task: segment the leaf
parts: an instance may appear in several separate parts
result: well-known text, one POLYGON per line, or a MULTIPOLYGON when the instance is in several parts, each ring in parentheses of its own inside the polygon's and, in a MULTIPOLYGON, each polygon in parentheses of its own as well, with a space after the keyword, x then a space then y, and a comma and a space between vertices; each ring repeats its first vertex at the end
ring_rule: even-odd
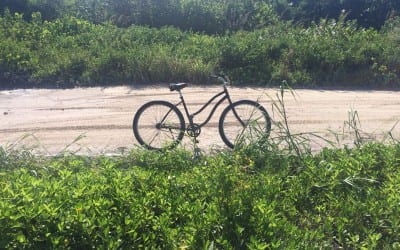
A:
POLYGON ((19 232, 16 238, 17 238, 17 241, 21 243, 26 243, 27 241, 25 235, 21 232, 19 232))

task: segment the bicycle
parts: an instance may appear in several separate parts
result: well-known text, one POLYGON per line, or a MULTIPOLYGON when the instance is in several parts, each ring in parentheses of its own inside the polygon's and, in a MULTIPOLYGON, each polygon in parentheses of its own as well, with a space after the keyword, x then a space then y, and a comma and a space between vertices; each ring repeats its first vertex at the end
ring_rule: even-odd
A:
POLYGON ((167 101, 161 100, 150 101, 139 108, 136 113, 133 120, 133 133, 138 142, 147 149, 156 150, 171 149, 177 146, 183 139, 185 132, 197 142, 197 137, 201 134, 201 130, 210 120, 218 107, 227 99, 228 105, 221 113, 218 126, 220 135, 223 141, 228 147, 233 148, 237 145, 247 143, 260 138, 268 138, 271 128, 271 120, 269 115, 265 108, 255 101, 249 100, 240 100, 233 103, 227 88, 230 84, 228 77, 222 76, 211 76, 222 82, 223 90, 209 99, 200 109, 193 113, 190 113, 181 90, 189 85, 186 83, 172 83, 169 85, 170 91, 177 91, 179 95, 180 101, 176 104, 167 101), (206 120, 199 124, 194 122, 194 118, 205 110, 217 97, 221 97, 214 105, 206 120), (186 124, 182 113, 178 108, 182 104, 188 123, 186 124))

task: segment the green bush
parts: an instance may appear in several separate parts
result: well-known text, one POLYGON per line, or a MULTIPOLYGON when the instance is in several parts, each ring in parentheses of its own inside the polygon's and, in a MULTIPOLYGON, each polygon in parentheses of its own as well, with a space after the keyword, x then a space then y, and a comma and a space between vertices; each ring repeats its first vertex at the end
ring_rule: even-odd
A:
POLYGON ((0 243, 5 249, 60 248, 64 249, 91 248, 161 248, 165 249, 192 248, 196 249, 211 248, 235 249, 242 248, 266 249, 325 248, 345 248, 398 249, 400 240, 399 193, 400 145, 367 144, 353 149, 324 149, 316 155, 303 154, 301 158, 279 151, 240 150, 220 153, 193 161, 190 153, 182 150, 162 152, 154 152, 135 149, 129 155, 113 157, 64 156, 46 157, 35 156, 27 151, 12 151, 0 148, 0 183, 1 187, 0 212, 0 243), (290 169, 302 169, 295 173, 290 169))
POLYGON ((31 22, 26 22, 21 15, 6 13, 0 20, 0 87, 37 86, 66 87, 78 86, 186 81, 204 83, 209 81, 208 76, 214 72, 224 72, 232 77, 235 83, 247 83, 279 85, 284 81, 293 86, 322 86, 320 85, 362 87, 366 86, 383 87, 398 87, 399 77, 399 57, 398 20, 390 20, 382 31, 360 28, 353 22, 326 20, 304 27, 283 22, 276 22, 272 25, 253 31, 243 31, 222 35, 208 35, 182 31, 171 27, 165 27, 158 29, 139 26, 120 28, 110 24, 97 25, 74 17, 66 17, 52 21, 42 21, 39 13, 33 14, 31 22))

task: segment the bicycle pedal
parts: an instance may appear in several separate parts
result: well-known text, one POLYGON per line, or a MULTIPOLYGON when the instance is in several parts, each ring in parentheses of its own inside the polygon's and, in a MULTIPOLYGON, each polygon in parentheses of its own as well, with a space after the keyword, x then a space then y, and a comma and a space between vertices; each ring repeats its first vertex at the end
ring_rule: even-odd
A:
POLYGON ((201 150, 199 148, 195 148, 193 154, 194 152, 194 157, 200 157, 201 155, 201 150))

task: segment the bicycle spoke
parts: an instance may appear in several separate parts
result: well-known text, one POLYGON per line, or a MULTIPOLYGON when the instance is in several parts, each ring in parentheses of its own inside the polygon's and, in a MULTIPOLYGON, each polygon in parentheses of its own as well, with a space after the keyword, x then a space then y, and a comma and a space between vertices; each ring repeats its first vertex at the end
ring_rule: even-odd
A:
POLYGON ((264 134, 268 134, 270 126, 270 122, 269 117, 264 108, 260 106, 255 102, 247 100, 242 100, 244 101, 239 101, 233 104, 233 106, 227 108, 223 113, 220 120, 220 130, 221 136, 224 141, 228 146, 233 147, 234 143, 241 144, 247 144, 253 142, 259 138, 264 134))
POLYGON ((158 132, 152 137, 154 138, 150 139, 149 143, 150 147, 152 145, 154 140, 156 139, 159 134, 159 132, 158 132))
POLYGON ((135 136, 139 142, 141 144, 151 149, 155 149, 170 148, 177 144, 182 138, 184 134, 184 122, 182 114, 179 111, 173 104, 163 101, 154 101, 146 104, 140 109, 134 119, 133 127, 135 136))

